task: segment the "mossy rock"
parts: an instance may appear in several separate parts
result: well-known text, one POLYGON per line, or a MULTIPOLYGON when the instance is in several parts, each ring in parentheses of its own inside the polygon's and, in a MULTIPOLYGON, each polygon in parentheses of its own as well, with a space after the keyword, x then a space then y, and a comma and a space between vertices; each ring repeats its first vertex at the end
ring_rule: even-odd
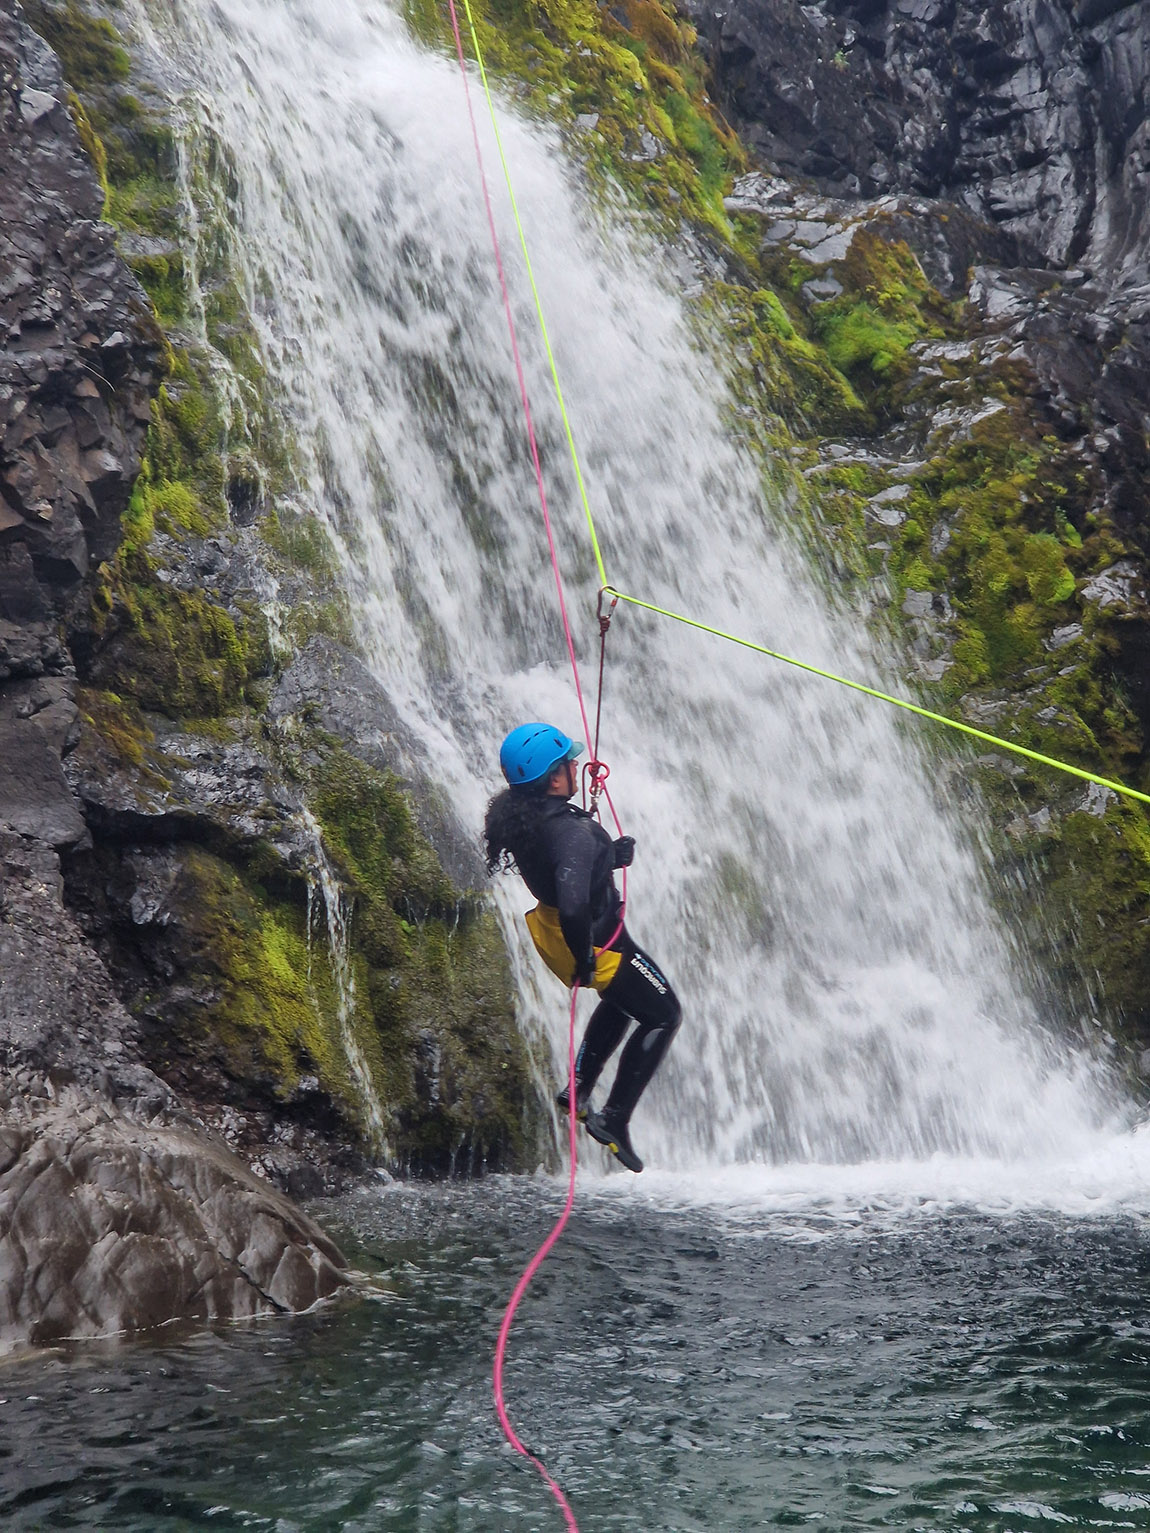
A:
POLYGON ((218 716, 243 705, 248 681, 265 672, 270 661, 265 623, 257 611, 237 619, 197 590, 185 590, 157 579, 147 556, 137 551, 121 556, 97 587, 93 607, 92 655, 84 668, 87 682, 132 699, 140 708, 176 719, 218 716))
POLYGON ((1069 934, 1070 940, 1049 948, 1045 958, 1065 995, 1089 990, 1096 1005, 1118 1019, 1127 1036, 1143 1045, 1150 1036, 1150 826, 1139 807, 1113 803, 1103 818, 1081 812, 1067 814, 1038 854, 1038 864, 1049 907, 1045 929, 1069 934))
POLYGON ((939 338, 956 332, 956 308, 944 302, 925 277, 916 257, 904 241, 887 239, 867 228, 856 230, 844 260, 837 265, 845 292, 814 310, 812 329, 824 346, 830 362, 860 388, 888 390, 906 371, 906 354, 913 342, 930 337, 939 338))
MULTIPOLYGON (((222 858, 200 847, 190 846, 180 851, 180 871, 172 902, 179 910, 178 935, 173 938, 173 948, 190 1002, 184 1006, 169 993, 164 1009, 168 1035, 153 1034, 153 1063, 162 1072, 179 1070, 180 1054, 221 1070, 244 1090, 287 1102, 304 1076, 315 1075, 353 1122, 360 1116, 359 1102, 336 1031, 330 1024, 338 1003, 321 936, 307 933, 307 905, 277 897, 222 858)), ((374 1041, 364 1032, 361 1045, 370 1052, 374 1041)), ((148 1005, 145 997, 137 997, 136 1007, 148 1005)))
MULTIPOLYGON (((608 10, 586 0, 479 0, 471 7, 486 64, 493 74, 518 81, 530 107, 570 125, 578 114, 596 113, 596 128, 578 138, 579 149, 594 183, 609 195, 625 187, 639 205, 658 212, 671 229, 685 216, 728 241, 732 229, 721 199, 732 175, 746 165, 740 142, 708 99, 693 26, 658 0, 625 0, 608 10)), ((407 16, 418 35, 447 51, 454 48, 445 12, 430 0, 408 0, 407 16)))
POLYGON ((91 16, 77 0, 22 0, 22 9, 27 22, 49 42, 60 58, 66 80, 78 93, 126 81, 130 72, 130 57, 113 25, 106 19, 91 16))

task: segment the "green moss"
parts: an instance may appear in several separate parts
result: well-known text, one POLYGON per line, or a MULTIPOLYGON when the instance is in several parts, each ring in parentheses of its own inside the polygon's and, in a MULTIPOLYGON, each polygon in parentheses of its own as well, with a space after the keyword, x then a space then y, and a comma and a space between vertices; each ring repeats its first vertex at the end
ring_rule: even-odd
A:
POLYGON ((178 530, 189 531, 200 536, 206 536, 216 524, 204 513, 200 500, 189 484, 179 481, 165 481, 157 485, 138 484, 134 496, 138 495, 147 514, 155 526, 168 533, 178 530))
MULTIPOLYGON (((164 238, 174 238, 179 232, 179 207, 173 182, 152 173, 144 171, 115 182, 110 186, 105 216, 119 229, 164 238)), ((142 282, 154 272, 166 281, 170 273, 141 262, 139 270, 142 282)), ((115 156, 109 155, 109 176, 115 175, 115 156)))
POLYGON ((833 364, 848 376, 866 369, 880 377, 889 373, 917 337, 914 325, 888 318, 865 301, 835 310, 829 306, 819 312, 816 329, 833 364))
POLYGON ((289 508, 274 508, 262 521, 260 531, 266 543, 292 566, 328 582, 338 576, 338 567, 330 536, 322 521, 314 515, 289 508))
POLYGON ((928 565, 918 558, 913 558, 903 572, 903 582, 908 589, 923 592, 932 590, 937 583, 937 578, 928 565))
POLYGON ((147 547, 155 533, 155 521, 151 505, 144 486, 137 481, 130 498, 129 505, 122 518, 122 540, 120 554, 124 558, 147 547))
POLYGON ((372 1008, 383 1046, 385 1069, 394 1081, 397 1147, 414 1169, 447 1170, 462 1165, 523 1164, 539 1147, 527 1130, 530 1064, 521 1038, 513 1025, 514 999, 501 933, 491 912, 473 909, 457 922, 434 921, 419 925, 412 935, 409 962, 398 974, 373 972, 371 988, 372 1008))
POLYGON ((107 156, 103 143, 96 132, 79 96, 74 91, 70 90, 67 97, 70 114, 77 129, 80 140, 92 163, 105 197, 105 217, 109 189, 107 156))
POLYGON ((955 313, 928 283, 917 261, 904 240, 887 240, 867 228, 856 231, 844 261, 835 267, 843 280, 844 293, 830 302, 818 306, 811 319, 813 332, 825 347, 831 363, 861 388, 876 391, 884 401, 890 386, 901 376, 908 347, 921 338, 949 334, 955 326, 955 313))
MULTIPOLYGON (((716 283, 708 297, 707 316, 722 332, 732 392, 746 413, 744 420, 769 421, 779 417, 791 431, 803 432, 815 418, 829 429, 856 430, 866 419, 866 410, 849 383, 816 345, 799 333, 794 319, 776 293, 763 287, 752 291, 729 284, 716 283)), ((764 436, 757 443, 764 454, 770 449, 764 436)))
POLYGON ((378 1078, 394 1124, 394 1150, 414 1168, 445 1169, 462 1147, 471 1157, 519 1160, 524 1153, 528 1058, 515 1026, 511 980, 501 936, 491 911, 456 891, 414 821, 409 799, 395 777, 366 766, 334 741, 316 735, 309 750, 322 759, 310 769, 310 798, 327 846, 352 897, 351 932, 356 957, 357 993, 363 998, 380 1043, 378 1078))
MULTIPOLYGON (((164 327, 178 324, 186 318, 188 297, 183 260, 179 253, 128 256, 129 265, 151 300, 158 319, 164 327)), ((115 210, 110 208, 105 215, 115 219, 115 210)))
POLYGON ((1057 623, 1071 621, 1077 580, 1071 562, 1081 562, 1083 552, 1058 533, 1068 523, 1064 506, 1063 457, 1059 444, 1037 436, 1023 414, 1015 407, 978 422, 969 437, 956 441, 917 478, 908 506, 914 522, 925 530, 944 517, 950 533, 939 569, 963 626, 964 642, 956 652, 959 668, 947 681, 951 688, 1014 682, 1044 657, 1043 641, 1057 623))
POLYGON ((30 25, 51 44, 60 57, 66 79, 76 91, 125 80, 130 72, 130 58, 112 24, 107 20, 90 16, 76 0, 24 0, 22 8, 30 25))
MULTIPOLYGON (((707 99, 694 45, 695 30, 656 0, 623 0, 609 11, 586 0, 542 0, 537 4, 515 4, 502 0, 481 0, 472 7, 486 64, 494 75, 518 80, 532 109, 571 122, 576 113, 595 111, 599 119, 595 130, 577 140, 593 182, 610 195, 622 186, 645 208, 657 210, 671 226, 686 216, 729 240, 732 230, 721 199, 732 174, 746 163, 740 144, 707 99), (643 133, 652 135, 661 148, 655 162, 638 153, 643 133)), ((422 38, 447 50, 452 44, 445 14, 432 0, 408 0, 407 19, 422 38)))
POLYGON ((672 88, 665 92, 662 105, 674 129, 674 142, 691 157, 698 172, 701 195, 710 206, 721 206, 721 196, 730 175, 731 157, 713 123, 696 108, 683 90, 672 88))
POLYGON ((1035 533, 1024 538, 1019 559, 1031 597, 1042 606, 1060 606, 1073 596, 1075 589, 1074 577, 1064 562, 1062 548, 1057 538, 1051 533, 1035 533))
POLYGON ((1070 995, 1081 991, 1084 982, 1095 991, 1093 1000, 1120 1016, 1130 1033, 1144 1039, 1150 1030, 1150 829, 1142 812, 1130 804, 1113 804, 1103 819, 1080 812, 1068 814, 1040 854, 1040 868, 1049 903, 1047 931, 1067 934, 1070 939, 1049 947, 1045 958, 1062 989, 1070 995))
POLYGON ((354 652, 358 642, 355 625, 348 602, 341 594, 326 602, 307 601, 293 604, 283 615, 281 621, 283 631, 293 650, 299 652, 314 635, 329 637, 354 652))
MULTIPOLYGON (((211 999, 175 1013, 169 1037, 161 1042, 154 1063, 160 1070, 174 1071, 181 1051, 217 1066, 235 1081, 262 1087, 271 1097, 290 1098, 303 1075, 314 1075, 352 1123, 364 1124, 362 1104, 337 1028, 332 1024, 339 1002, 323 936, 308 935, 306 905, 277 896, 218 855, 191 846, 181 853, 178 898, 181 921, 182 964, 190 993, 211 999)), ((381 1066, 379 1042, 370 1029, 356 1029, 356 1043, 370 1064, 381 1066)))
MULTIPOLYGON (((313 783, 311 807, 324 828, 325 839, 355 894, 363 896, 363 911, 400 908, 407 917, 420 920, 430 914, 445 915, 455 908, 457 896, 427 841, 416 830, 407 798, 396 778, 372 769, 333 742, 328 742, 322 776, 313 783)), ((393 921, 380 919, 380 931, 373 938, 397 956, 403 945, 393 921)))
POLYGON ((144 721, 138 708, 112 692, 81 688, 76 697, 81 716, 112 749, 115 755, 130 765, 139 768, 146 766, 149 748, 154 742, 153 734, 144 721))
MULTIPOLYGON (((256 610, 234 616, 210 600, 198 589, 184 590, 159 578, 147 553, 129 543, 122 546, 114 563, 103 567, 93 589, 89 624, 98 652, 87 668, 88 678, 148 709, 175 718, 215 716, 241 706, 249 680, 265 672, 270 661, 266 625, 256 610)), ((146 529, 149 514, 144 509, 132 513, 146 529)))

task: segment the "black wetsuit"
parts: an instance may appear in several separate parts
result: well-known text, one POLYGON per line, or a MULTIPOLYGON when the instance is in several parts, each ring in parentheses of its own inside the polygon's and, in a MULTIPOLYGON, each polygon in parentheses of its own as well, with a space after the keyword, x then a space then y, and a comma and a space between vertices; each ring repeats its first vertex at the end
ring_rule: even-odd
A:
POLYGON ((538 810, 510 850, 522 877, 537 900, 558 910, 563 937, 578 966, 588 967, 593 949, 608 943, 623 959, 589 1020, 575 1065, 579 1087, 591 1089, 633 1020, 638 1026, 624 1049, 605 1111, 625 1125, 679 1027, 681 1008, 672 988, 656 963, 619 926, 620 897, 614 883, 615 842, 591 815, 556 795, 540 798, 538 810))

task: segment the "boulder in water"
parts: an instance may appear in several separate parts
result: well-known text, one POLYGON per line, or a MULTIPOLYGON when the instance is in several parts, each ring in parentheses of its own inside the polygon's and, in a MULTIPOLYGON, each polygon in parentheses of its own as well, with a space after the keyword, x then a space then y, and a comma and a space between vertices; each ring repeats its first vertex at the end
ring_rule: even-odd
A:
POLYGON ((86 1104, 67 1091, 57 1103, 16 1102, 0 1116, 0 1353, 25 1345, 138 1331, 178 1319, 237 1319, 307 1309, 347 1282, 342 1255, 309 1218, 226 1151, 185 1128, 139 1121, 95 1100, 86 1104))

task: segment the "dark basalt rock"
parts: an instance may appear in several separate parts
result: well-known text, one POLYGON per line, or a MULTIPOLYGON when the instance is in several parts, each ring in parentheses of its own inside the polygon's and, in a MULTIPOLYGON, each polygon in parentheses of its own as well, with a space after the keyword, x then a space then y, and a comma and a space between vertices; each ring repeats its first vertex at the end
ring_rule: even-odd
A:
POLYGON ((69 678, 48 676, 11 683, 0 690, 0 759, 8 764, 0 780, 0 819, 13 830, 53 848, 80 847, 90 842, 88 829, 75 798, 64 777, 61 759, 78 734, 78 715, 69 678))
MULTIPOLYGON (((965 0, 734 0, 729 6, 691 0, 690 8, 709 52, 717 95, 746 135, 782 174, 832 196, 830 223, 873 210, 882 216, 884 237, 907 241, 931 281, 948 297, 968 296, 971 322, 1024 372, 1036 424, 1073 448, 1096 492, 1094 506, 1134 546, 1150 554, 1150 455, 1146 427, 1150 382, 1150 6, 1106 0, 1012 0, 990 7, 965 0)), ((1118 661, 1145 726, 1150 726, 1150 697, 1140 675, 1148 645, 1133 621, 1123 628, 1118 661)))
POLYGON ((105 967, 64 904, 59 858, 36 840, 0 831, 0 1197, 0 1353, 23 1344, 141 1329, 177 1318, 231 1318, 308 1307, 343 1284, 341 1256, 315 1225, 180 1111, 170 1088, 139 1059, 139 1025, 120 1003, 105 967))
POLYGON ((792 0, 735 0, 728 6, 693 0, 688 4, 710 54, 717 93, 747 137, 784 175, 814 179, 824 191, 870 196, 898 190, 955 202, 1035 246, 1053 263, 1102 262, 1114 268, 1145 260, 1148 198, 1146 85, 1150 19, 1144 4, 1017 0, 990 7, 965 0, 826 0, 811 6, 792 0))
POLYGON ((0 677, 62 672, 69 666, 57 627, 69 615, 92 563, 108 556, 120 541, 120 518, 136 474, 157 380, 162 342, 145 295, 115 250, 112 228, 100 222, 103 194, 71 121, 58 61, 47 46, 8 9, 0 15, 0 332, 5 340, 0 356, 0 677))
POLYGON ((119 1002, 106 971, 63 903, 63 882, 58 855, 38 841, 0 830, 0 1049, 10 1071, 30 1071, 51 1075, 60 1083, 75 1082, 118 1101, 146 1098, 162 1105, 171 1097, 161 1080, 139 1062, 136 1050, 137 1026, 119 1002))

